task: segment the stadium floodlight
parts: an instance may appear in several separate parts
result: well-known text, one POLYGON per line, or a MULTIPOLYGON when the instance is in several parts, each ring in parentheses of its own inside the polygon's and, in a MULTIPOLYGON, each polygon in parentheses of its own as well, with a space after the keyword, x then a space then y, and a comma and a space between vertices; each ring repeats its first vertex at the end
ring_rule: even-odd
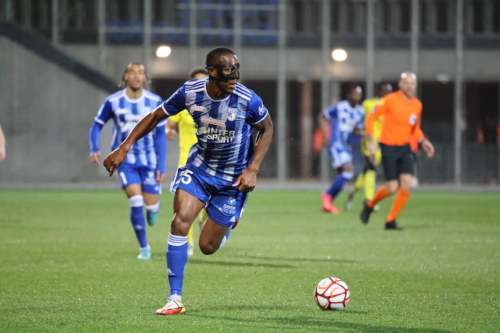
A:
POLYGON ((345 61, 347 58, 347 52, 343 49, 337 48, 332 51, 332 56, 333 60, 338 61, 345 61))
POLYGON ((171 53, 171 47, 166 45, 162 45, 157 48, 156 53, 157 57, 161 58, 165 58, 169 56, 171 53))

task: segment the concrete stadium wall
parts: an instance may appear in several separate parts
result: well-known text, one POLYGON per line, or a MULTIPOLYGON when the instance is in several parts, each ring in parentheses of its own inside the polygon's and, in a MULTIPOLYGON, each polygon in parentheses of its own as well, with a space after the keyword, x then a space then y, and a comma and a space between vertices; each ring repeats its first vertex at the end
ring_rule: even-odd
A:
MULTIPOLYGON (((7 157, 0 165, 0 186, 15 183, 56 182, 86 182, 105 181, 118 182, 108 178, 104 167, 89 163, 88 158, 89 152, 88 135, 89 129, 100 106, 107 94, 54 64, 49 62, 7 38, 0 37, 0 123, 5 134, 7 143, 7 157)), ((108 123, 103 130, 100 142, 101 152, 105 156, 110 150, 112 124, 108 123)), ((178 153, 176 149, 170 149, 169 166, 168 173, 173 175, 178 153)))

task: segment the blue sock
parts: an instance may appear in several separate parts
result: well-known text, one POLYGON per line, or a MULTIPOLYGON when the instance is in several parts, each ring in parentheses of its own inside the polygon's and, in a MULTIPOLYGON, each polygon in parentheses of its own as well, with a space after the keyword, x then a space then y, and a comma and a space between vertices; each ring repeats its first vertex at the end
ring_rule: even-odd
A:
POLYGON ((171 291, 171 295, 181 295, 184 276, 184 269, 188 259, 187 250, 187 242, 188 236, 177 236, 169 234, 167 250, 166 255, 166 260, 168 276, 168 279, 171 291))
POLYGON ((332 196, 332 198, 335 198, 339 193, 342 189, 344 185, 347 181, 353 177, 353 172, 347 172, 343 171, 345 172, 340 173, 333 181, 330 187, 327 191, 326 193, 332 196))
POLYGON ((148 244, 146 236, 146 228, 145 219, 143 213, 143 203, 144 203, 142 195, 137 195, 129 198, 129 204, 131 209, 130 212, 130 218, 137 238, 139 242, 141 248, 147 248, 148 244))

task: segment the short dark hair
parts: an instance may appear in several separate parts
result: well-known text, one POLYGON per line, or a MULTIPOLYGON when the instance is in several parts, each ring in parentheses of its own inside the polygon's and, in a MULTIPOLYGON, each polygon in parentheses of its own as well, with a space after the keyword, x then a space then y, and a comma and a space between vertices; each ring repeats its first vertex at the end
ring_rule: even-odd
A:
POLYGON ((376 92, 380 92, 383 88, 386 88, 390 91, 392 91, 392 86, 389 82, 384 81, 380 82, 377 86, 377 90, 379 90, 376 92))
POLYGON ((353 90, 357 90, 358 88, 361 89, 361 87, 359 85, 355 84, 349 84, 347 88, 346 94, 350 94, 353 90))
POLYGON ((232 55, 236 54, 230 49, 225 47, 216 47, 209 52, 206 57, 206 64, 207 66, 211 66, 218 65, 220 62, 220 58, 225 55, 232 54, 232 55))
POLYGON ((201 67, 196 67, 190 71, 189 76, 190 79, 194 79, 195 76, 199 74, 203 74, 208 76, 208 74, 207 70, 201 67))
POLYGON ((143 64, 139 62, 133 62, 129 63, 124 71, 120 84, 117 86, 121 88, 126 88, 127 84, 127 83, 125 80, 125 75, 128 71, 129 67, 133 65, 139 65, 143 67, 144 69, 144 73, 146 77, 146 81, 144 83, 143 88, 147 89, 148 88, 148 84, 150 80, 145 68, 144 64, 143 64))

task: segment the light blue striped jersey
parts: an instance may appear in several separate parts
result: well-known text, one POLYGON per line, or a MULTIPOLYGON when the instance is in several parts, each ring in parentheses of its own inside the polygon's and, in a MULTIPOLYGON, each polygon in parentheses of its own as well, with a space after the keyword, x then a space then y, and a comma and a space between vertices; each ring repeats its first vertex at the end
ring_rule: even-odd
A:
POLYGON ((349 135, 353 132, 355 128, 364 128, 364 118, 365 116, 363 108, 359 104, 352 108, 346 99, 335 104, 323 112, 324 116, 330 121, 331 125, 330 143, 342 144, 343 146, 347 146, 349 135))
MULTIPOLYGON (((114 124, 111 149, 114 150, 124 141, 134 127, 142 118, 160 105, 162 101, 161 97, 151 92, 144 89, 141 97, 135 100, 130 99, 126 94, 126 88, 109 96, 102 105, 95 119, 96 122, 104 125, 108 120, 113 119, 114 124)), ((126 159, 123 163, 156 167, 157 163, 157 154, 154 143, 154 133, 150 132, 134 144, 127 155, 126 159)), ((162 121, 158 126, 165 125, 166 121, 162 121)))
POLYGON ((196 79, 187 82, 162 104, 163 109, 167 116, 172 116, 185 109, 190 113, 194 120, 197 131, 198 143, 191 148, 188 159, 189 163, 211 175, 220 177, 228 181, 233 181, 246 170, 253 156, 253 143, 251 137, 253 126, 265 119, 269 112, 261 100, 253 91, 238 83, 233 93, 223 99, 215 100, 209 96, 206 89, 208 79, 196 79))

